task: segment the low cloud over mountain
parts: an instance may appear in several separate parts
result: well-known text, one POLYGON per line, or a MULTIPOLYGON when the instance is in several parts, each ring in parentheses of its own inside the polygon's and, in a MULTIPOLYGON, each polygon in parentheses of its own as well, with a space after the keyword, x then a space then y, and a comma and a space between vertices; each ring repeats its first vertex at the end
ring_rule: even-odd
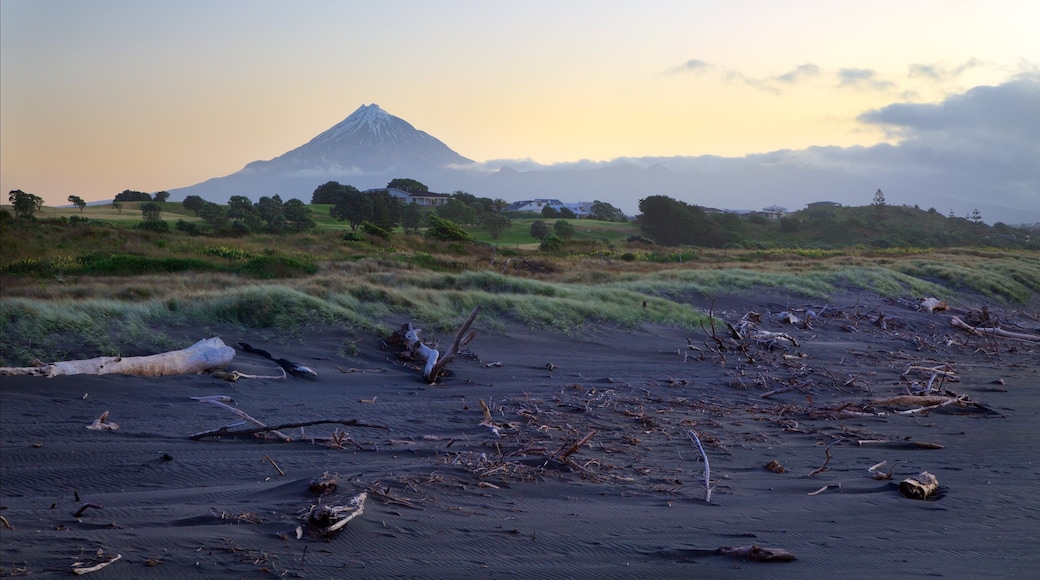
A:
POLYGON ((798 210, 808 202, 828 200, 850 205, 868 205, 877 189, 882 189, 889 204, 917 205, 963 216, 978 208, 986 222, 1040 223, 1040 73, 1029 73, 998 86, 977 87, 936 104, 898 103, 860 114, 859 122, 884 128, 897 143, 848 148, 823 146, 726 158, 714 156, 617 158, 608 162, 583 161, 545 165, 526 160, 497 160, 477 163, 458 154, 442 142, 374 105, 365 106, 306 144, 272 160, 252 162, 236 173, 170 192, 175 200, 192 194, 224 204, 231 195, 245 195, 253 199, 272 194, 309 201, 314 188, 330 179, 362 188, 381 187, 397 176, 422 180, 434 191, 449 192, 460 189, 476 195, 510 200, 550 197, 573 201, 603 200, 635 215, 639 198, 660 194, 703 206, 731 209, 758 209, 772 204, 798 210))

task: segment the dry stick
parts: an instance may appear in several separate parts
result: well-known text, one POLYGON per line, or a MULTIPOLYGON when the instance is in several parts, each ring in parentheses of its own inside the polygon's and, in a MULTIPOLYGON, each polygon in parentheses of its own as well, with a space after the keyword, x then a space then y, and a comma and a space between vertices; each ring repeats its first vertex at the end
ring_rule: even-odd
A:
MULTIPOLYGON (((227 426, 216 429, 201 432, 191 435, 190 438, 194 440, 216 436, 229 436, 250 435, 258 433, 271 432, 277 432, 278 430, 296 428, 322 424, 337 424, 347 426, 352 426, 374 428, 390 431, 389 427, 382 425, 364 423, 355 419, 343 420, 328 419, 284 424, 270 427, 266 426, 243 430, 231 431, 227 426)), ((292 439, 286 438, 287 442, 292 439)))
POLYGON ((705 497, 705 503, 711 503, 712 488, 713 489, 710 483, 710 468, 708 458, 699 438, 697 434, 694 430, 688 430, 688 434, 693 441, 697 446, 701 454, 705 464, 704 475, 705 497))
POLYGON ((440 376, 447 365, 457 357, 460 348, 471 341, 475 336, 475 332, 469 331, 482 307, 478 305, 472 311, 466 321, 462 324, 457 332, 452 345, 446 354, 437 361, 429 370, 424 377, 426 381, 432 383, 440 376))
POLYGON ((103 506, 93 503, 85 503, 74 513, 73 517, 77 518, 81 517, 88 508, 99 509, 103 509, 103 506))
POLYGON ((950 324, 955 327, 968 331, 968 333, 980 336, 1000 337, 1032 342, 1040 342, 1040 335, 1034 335, 1010 332, 999 328, 977 327, 968 324, 955 316, 951 317, 950 324))
POLYGON ((760 398, 767 398, 777 394, 799 389, 813 384, 813 380, 809 379, 799 383, 791 386, 775 389, 767 392, 760 395, 760 398))
POLYGON ((284 472, 275 462, 269 455, 265 455, 264 458, 266 460, 274 467, 279 474, 279 475, 284 476, 285 474, 284 472))
MULTIPOLYGON (((219 395, 198 397, 191 398, 200 402, 209 403, 227 410, 246 421, 253 424, 262 429, 260 432, 269 432, 286 442, 292 441, 292 439, 276 430, 270 429, 263 423, 240 410, 227 404, 232 401, 231 397, 219 395)), ((226 431, 226 427, 221 429, 226 431)), ((193 439, 197 437, 192 436, 193 439)))
POLYGON ((817 474, 827 470, 827 466, 832 457, 830 451, 831 447, 844 441, 843 439, 838 439, 826 447, 825 451, 826 459, 821 467, 811 472, 808 477, 812 478, 817 474))
POLYGON ((593 430, 577 442, 572 445, 568 446, 566 444, 558 450, 551 457, 559 461, 564 461, 571 455, 575 453, 596 434, 598 433, 598 430, 593 430))

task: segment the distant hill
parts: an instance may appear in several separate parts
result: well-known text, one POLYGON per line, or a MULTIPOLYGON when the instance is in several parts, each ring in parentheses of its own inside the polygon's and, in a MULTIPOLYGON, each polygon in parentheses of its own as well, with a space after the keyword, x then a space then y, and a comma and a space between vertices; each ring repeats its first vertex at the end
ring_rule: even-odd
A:
POLYGON ((441 141, 373 104, 361 106, 348 117, 304 144, 270 160, 251 162, 239 171, 188 187, 168 189, 173 202, 192 194, 222 204, 235 194, 253 199, 278 194, 285 200, 296 198, 308 203, 316 187, 331 180, 363 189, 383 187, 394 178, 418 179, 436 192, 466 191, 480 197, 501 198, 507 201, 550 197, 568 201, 606 201, 630 215, 637 215, 639 200, 651 195, 666 195, 694 205, 733 210, 756 210, 776 205, 795 212, 810 203, 827 200, 850 206, 869 205, 876 190, 882 189, 890 204, 914 206, 963 217, 978 209, 986 223, 1028 224, 1040 222, 1040 173, 1035 167, 1010 167, 995 178, 992 173, 977 171, 970 158, 954 159, 919 143, 906 146, 883 144, 870 147, 813 147, 802 150, 784 150, 732 158, 715 156, 625 157, 603 162, 585 161, 544 165, 528 160, 505 160, 476 162, 457 153, 441 141))

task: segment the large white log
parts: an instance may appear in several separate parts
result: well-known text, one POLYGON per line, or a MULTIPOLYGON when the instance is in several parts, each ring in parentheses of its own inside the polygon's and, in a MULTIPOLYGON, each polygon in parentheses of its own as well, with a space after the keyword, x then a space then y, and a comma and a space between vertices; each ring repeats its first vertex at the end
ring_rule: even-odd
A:
POLYGON ((227 367, 235 355, 234 349, 225 345, 219 337, 204 339, 185 349, 153 355, 134 357, 101 357, 84 360, 54 362, 35 367, 0 367, 0 375, 25 375, 51 377, 66 375, 89 374, 95 375, 110 374, 123 374, 139 376, 165 376, 196 373, 215 368, 227 367))

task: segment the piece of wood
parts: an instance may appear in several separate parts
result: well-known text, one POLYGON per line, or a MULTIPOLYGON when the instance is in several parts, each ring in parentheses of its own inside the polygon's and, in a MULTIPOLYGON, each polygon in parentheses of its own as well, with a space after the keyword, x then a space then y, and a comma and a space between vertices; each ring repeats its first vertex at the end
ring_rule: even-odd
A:
POLYGON ((813 384, 813 380, 809 379, 793 385, 768 391, 760 395, 760 398, 768 398, 774 395, 794 390, 800 389, 813 384))
POLYGON ((938 489, 939 485, 937 478, 925 470, 917 475, 903 480, 899 485, 900 494, 907 498, 919 500, 924 500, 934 495, 938 489))
POLYGON ((710 504, 713 488, 710 482, 710 467, 707 455, 697 434, 694 430, 688 430, 688 434, 691 439, 696 445, 701 454, 705 464, 704 473, 705 502, 710 504))
POLYGON ((342 419, 324 419, 283 424, 272 426, 266 426, 261 424, 255 428, 236 430, 231 430, 231 426, 226 426, 193 434, 189 438, 196 440, 208 437, 217 437, 221 436, 230 437, 246 435, 254 435, 264 433, 274 433, 287 442, 291 442, 292 438, 278 434, 280 430, 304 427, 323 424, 337 424, 341 425, 374 428, 389 431, 389 427, 382 425, 365 423, 355 419, 346 420, 342 419))
MULTIPOLYGON (((216 395, 215 396, 197 397, 191 397, 197 401, 214 405, 229 411, 243 420, 248 422, 261 429, 255 433, 265 433, 265 438, 269 434, 281 439, 286 442, 291 442, 292 438, 287 436, 275 429, 268 428, 265 424, 249 415, 243 411, 226 403, 233 402, 230 396, 216 395)), ((216 433, 212 432, 205 432, 193 435, 191 439, 195 439, 216 434, 229 434, 227 431, 228 427, 224 427, 216 433)))
POLYGON ((347 525, 350 521, 364 513, 364 504, 367 498, 367 492, 362 492, 350 500, 346 505, 337 506, 323 505, 314 506, 308 515, 311 524, 319 528, 320 533, 324 536, 328 536, 340 530, 347 525))
POLYGON ((119 560, 123 556, 117 554, 109 560, 89 567, 73 567, 71 572, 76 575, 82 575, 100 570, 119 560))
POLYGON ((1031 342, 1040 342, 1040 335, 1035 335, 1020 333, 1009 332, 998 327, 977 327, 969 325, 957 317, 951 317, 950 324, 955 327, 967 331, 971 334, 979 336, 985 336, 998 337, 1031 342))
POLYGON ((443 372, 445 367, 457 357, 460 348, 470 342, 475 336, 475 332, 471 331, 470 328, 474 322, 481 308, 479 305, 473 309, 468 317, 458 330, 452 345, 444 356, 432 366, 427 365, 428 371, 424 373, 424 378, 427 382, 432 383, 436 381, 443 372))
POLYGON ((723 555, 757 561, 791 561, 795 560, 795 556, 791 553, 785 550, 778 548, 767 548, 754 545, 746 546, 724 546, 717 549, 716 553, 723 555))
POLYGON ((84 360, 54 362, 33 367, 0 367, 0 375, 7 376, 24 375, 50 377, 69 375, 88 374, 92 375, 115 374, 156 377, 196 373, 216 368, 226 367, 235 355, 234 349, 225 345, 219 337, 204 339, 185 349, 153 355, 134 357, 101 357, 84 360))

